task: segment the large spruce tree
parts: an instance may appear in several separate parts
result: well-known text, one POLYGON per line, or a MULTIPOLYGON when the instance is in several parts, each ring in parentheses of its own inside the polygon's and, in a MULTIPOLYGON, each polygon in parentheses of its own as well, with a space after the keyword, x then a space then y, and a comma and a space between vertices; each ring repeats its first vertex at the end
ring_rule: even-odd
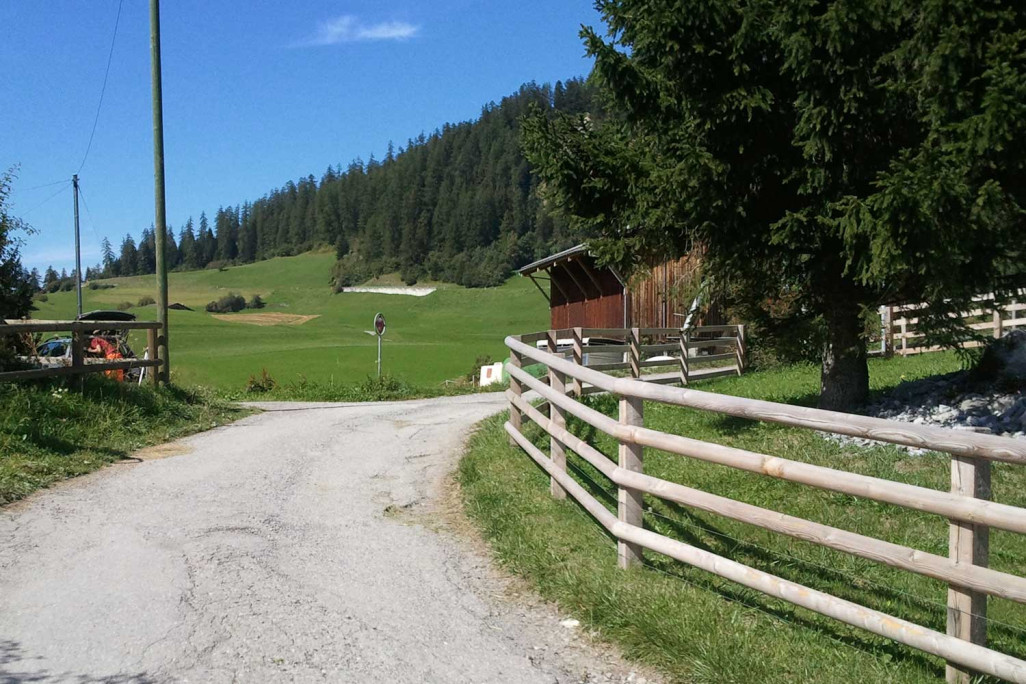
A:
POLYGON ((601 126, 583 116, 533 116, 526 126, 527 152, 556 204, 592 237, 605 259, 626 269, 652 256, 675 256, 698 246, 704 251, 707 270, 729 291, 742 312, 800 345, 808 330, 823 330, 821 407, 849 411, 867 397, 868 375, 861 314, 881 303, 925 300, 933 306, 920 323, 934 339, 964 339, 968 334, 948 313, 969 307, 973 295, 992 291, 1006 295, 1024 271, 1026 240, 1026 4, 988 0, 602 0, 597 3, 608 30, 583 29, 582 38, 595 63, 595 77, 613 112, 601 126))

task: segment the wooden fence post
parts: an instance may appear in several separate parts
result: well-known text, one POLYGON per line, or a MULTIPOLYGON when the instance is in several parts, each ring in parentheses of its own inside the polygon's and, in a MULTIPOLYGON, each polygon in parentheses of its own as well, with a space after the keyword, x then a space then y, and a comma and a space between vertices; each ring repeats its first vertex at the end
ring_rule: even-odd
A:
MULTIPOLYGON (((949 585, 947 615, 947 634, 982 646, 986 644, 987 630, 987 594, 954 585, 949 585)), ((989 543, 989 528, 985 525, 951 520, 949 530, 949 558, 959 564, 988 567, 989 543)), ((951 456, 951 491, 955 494, 988 500, 991 496, 990 463, 987 459, 951 456)), ((947 683, 968 684, 974 674, 965 668, 948 663, 946 670, 947 683)))
POLYGON ((1000 339, 1003 334, 1003 313, 1001 308, 995 308, 993 315, 993 335, 995 339, 1000 339))
MULTIPOLYGON (((566 455, 562 443, 555 438, 550 436, 550 458, 554 467, 561 471, 566 471, 566 455)), ((549 386, 553 391, 561 395, 566 395, 565 375, 550 368, 548 373, 549 386)), ((549 418, 553 428, 564 429, 566 424, 564 410, 556 406, 555 402, 549 402, 549 418)), ((550 477, 550 493, 554 499, 566 499, 566 492, 556 479, 550 477)), ((549 353, 557 355, 558 349, 557 331, 549 330, 547 337, 547 345, 549 353)))
POLYGON ((631 328, 629 332, 629 347, 628 358, 632 378, 639 378, 641 375, 641 370, 640 363, 641 359, 640 344, 640 328, 631 328))
POLYGON ((893 326, 894 306, 886 306, 882 307, 883 329, 884 356, 890 358, 894 353, 893 326))
POLYGON ((737 360, 737 373, 739 376, 743 374, 745 363, 745 356, 746 352, 745 347, 745 326, 740 323, 737 327, 736 345, 735 345, 737 360))
MULTIPOLYGON (((509 408, 509 421, 512 427, 518 432, 522 432, 522 415, 520 410, 510 401, 509 408)), ((511 393, 518 398, 522 395, 522 386, 519 380, 518 380, 511 375, 509 379, 511 393)), ((521 354, 515 351, 511 350, 510 355, 510 365, 516 368, 522 368, 522 358, 521 354)), ((511 445, 516 446, 518 445, 511 436, 510 441, 511 445)), ((517 337, 518 341, 521 338, 517 337)))
MULTIPOLYGON (((583 357, 583 329, 580 327, 573 327, 573 361, 576 366, 584 366, 583 357)), ((582 382, 578 379, 574 377, 572 384, 574 396, 579 399, 583 396, 583 392, 582 382)))
POLYGON ((689 367, 689 363, 688 359, 690 340, 690 330, 685 330, 681 332, 680 343, 680 377, 682 386, 688 385, 689 367))
MULTIPOLYGON (((147 349, 149 359, 153 360, 158 359, 158 336, 156 328, 149 328, 147 331, 147 349)), ((150 380, 155 388, 159 383, 160 375, 160 366, 155 366, 144 369, 150 376, 150 380)))
POLYGON ((71 349, 72 355, 71 362, 73 374, 71 380, 72 387, 78 391, 83 391, 84 387, 84 357, 83 334, 82 330, 77 327, 73 327, 71 334, 71 349))
MULTIPOLYGON (((643 527, 643 492, 618 486, 618 519, 622 522, 640 527, 643 527)), ((622 425, 643 426, 643 400, 638 398, 621 397, 619 403, 619 420, 622 425)), ((623 469, 643 473, 643 446, 620 442, 618 452, 618 465, 623 469)), ((643 561, 642 547, 620 540, 617 545, 618 567, 624 570, 643 561)))
POLYGON ((901 331, 901 352, 902 356, 907 356, 907 347, 908 345, 907 330, 908 312, 902 312, 901 325, 900 323, 901 331))

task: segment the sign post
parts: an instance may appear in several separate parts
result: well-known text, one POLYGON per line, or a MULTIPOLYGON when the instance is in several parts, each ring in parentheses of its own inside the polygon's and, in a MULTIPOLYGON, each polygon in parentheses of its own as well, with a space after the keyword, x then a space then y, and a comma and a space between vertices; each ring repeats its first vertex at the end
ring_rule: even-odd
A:
POLYGON ((386 328, 386 323, 383 314, 379 312, 375 315, 374 322, 374 331, 377 337, 377 377, 381 377, 382 349, 382 336, 384 335, 386 328))

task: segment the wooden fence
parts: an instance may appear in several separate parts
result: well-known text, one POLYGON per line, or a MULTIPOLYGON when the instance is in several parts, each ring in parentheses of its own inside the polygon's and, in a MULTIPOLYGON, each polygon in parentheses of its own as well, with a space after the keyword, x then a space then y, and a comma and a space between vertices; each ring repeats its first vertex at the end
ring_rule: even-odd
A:
MULTIPOLYGON (((573 359, 575 364, 600 371, 630 371, 632 377, 658 384, 689 384, 697 380, 743 374, 745 367, 745 334, 743 325, 721 325, 717 326, 698 326, 682 332, 680 328, 635 328, 631 329, 573 328, 540 332, 520 336, 521 341, 542 346, 548 351, 573 359)), ((603 390, 574 380, 573 389, 577 396, 603 390)))
MULTIPOLYGON (((989 528, 1026 533, 1026 509, 990 501, 990 461, 1026 465, 1026 441, 721 395, 641 381, 636 363, 631 378, 617 378, 581 364, 578 353, 571 360, 534 346, 539 334, 507 337, 510 415, 505 427, 512 440, 550 475, 551 494, 557 498, 574 497, 618 542, 618 563, 623 568, 639 562, 646 548, 783 600, 947 660, 949 682, 967 682, 975 672, 1026 684, 1026 662, 986 647, 986 612, 988 595, 1026 603, 1026 578, 987 568, 989 528), (646 494, 948 583, 949 591, 946 634, 781 578, 643 528, 643 495, 646 494), (939 515, 950 521, 949 557, 945 557, 780 513, 647 475, 642 472, 646 447, 822 489, 939 515), (644 428, 643 416, 646 401, 950 453, 952 490, 946 492, 795 461, 644 428), (569 448, 617 485, 618 509, 615 516, 566 472, 566 452, 569 448), (618 440, 618 455, 615 461, 566 429, 567 414, 618 440), (619 420, 611 418, 577 400, 584 385, 619 396, 619 420), (525 417, 549 434, 549 454, 536 447, 521 431, 525 417), (522 370, 526 363, 544 364, 548 373, 547 383, 522 370), (547 403, 538 408, 524 398, 524 390, 534 390, 547 403)), ((637 347, 641 331, 619 331, 637 347)))
MULTIPOLYGON (((883 346, 885 350, 905 356, 942 350, 944 346, 927 346, 922 332, 917 329, 920 314, 928 306, 922 302, 897 306, 882 306, 880 310, 884 335, 883 346)), ((1026 328, 1026 289, 1018 291, 1019 297, 1003 306, 995 307, 993 303, 994 295, 981 295, 974 298, 978 308, 962 313, 961 317, 972 330, 998 338, 1013 329, 1026 328)), ((963 346, 967 348, 979 347, 982 343, 977 341, 966 341, 963 346)))
MULTIPOLYGON (((69 332, 71 341, 71 358, 68 364, 4 372, 0 372, 0 382, 69 376, 80 376, 84 374, 142 368, 159 369, 162 363, 157 354, 160 323, 153 321, 65 321, 27 320, 0 323, 0 335, 20 335, 49 332, 69 332), (132 358, 112 360, 88 358, 85 354, 85 340, 96 332, 111 330, 123 331, 136 330, 147 330, 147 359, 132 358)), ((161 373, 157 370, 149 374, 154 385, 160 380, 161 373)))

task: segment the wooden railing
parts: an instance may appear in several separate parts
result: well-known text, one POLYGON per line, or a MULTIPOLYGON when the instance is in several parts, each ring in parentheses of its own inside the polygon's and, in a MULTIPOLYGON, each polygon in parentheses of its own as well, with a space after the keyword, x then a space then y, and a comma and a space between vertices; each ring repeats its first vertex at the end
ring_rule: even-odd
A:
MULTIPOLYGON (((633 377, 659 384, 689 384, 697 380, 743 374, 745 367, 745 333, 743 325, 698 326, 684 331, 677 328, 635 328, 631 329, 575 328, 544 331, 520 336, 521 341, 542 346, 548 351, 573 359, 575 364, 602 371, 628 370, 633 377), (646 372, 648 369, 662 369, 662 372, 646 372)), ((573 392, 578 396, 602 390, 574 381, 573 392)))
MULTIPOLYGON (((943 350, 944 346, 927 346, 922 331, 918 330, 919 314, 928 307, 925 303, 881 307, 880 311, 884 333, 884 350, 903 355, 910 355, 943 350)), ((1019 297, 1002 306, 994 306, 994 295, 981 295, 974 298, 977 308, 961 313, 959 317, 973 330, 998 339, 1008 331, 1026 327, 1026 289, 1018 291, 1019 297)), ((965 348, 979 347, 982 342, 971 340, 962 344, 965 348)))
POLYGON ((22 321, 10 321, 0 324, 0 335, 19 335, 48 332, 70 332, 71 354, 70 362, 65 365, 56 365, 4 372, 0 372, 0 382, 4 382, 67 376, 77 377, 83 374, 144 368, 156 369, 149 376, 154 385, 160 380, 159 368, 162 363, 158 356, 160 322, 151 321, 45 321, 26 320, 22 321), (111 360, 85 357, 85 340, 96 331, 107 331, 112 331, 147 330, 147 359, 134 358, 111 360))
MULTIPOLYGON (((989 528, 1026 534, 1026 509, 990 501, 990 463, 994 460, 1026 466, 1026 441, 814 409, 659 385, 633 378, 617 378, 581 364, 579 355, 571 359, 535 347, 536 334, 505 338, 512 355, 507 367, 510 377, 508 435, 549 475, 552 496, 563 499, 568 493, 617 539, 619 565, 625 568, 640 561, 646 548, 780 599, 947 660, 949 681, 966 682, 974 672, 1026 683, 1026 661, 986 648, 986 612, 988 595, 1026 603, 1026 578, 987 568, 989 528), (643 494, 656 497, 948 583, 949 587, 947 634, 781 578, 643 528, 643 494), (706 442, 644 428, 644 405, 646 401, 692 408, 727 415, 943 452, 951 455, 952 491, 940 491, 706 442), (831 526, 783 514, 644 474, 643 469, 645 447, 822 489, 934 514, 950 520, 948 558, 831 526), (618 490, 617 515, 612 514, 566 471, 566 450, 573 451, 614 483, 618 490), (568 414, 614 438, 619 445, 615 461, 565 428, 568 414), (619 420, 607 416, 572 397, 582 384, 619 396, 619 420), (548 455, 522 433, 525 418, 541 427, 549 436, 548 455), (522 366, 536 362, 547 367, 548 383, 531 376, 522 366), (547 414, 524 398, 527 389, 535 392, 547 403, 547 414)), ((629 335, 635 345, 638 334, 629 335)))

